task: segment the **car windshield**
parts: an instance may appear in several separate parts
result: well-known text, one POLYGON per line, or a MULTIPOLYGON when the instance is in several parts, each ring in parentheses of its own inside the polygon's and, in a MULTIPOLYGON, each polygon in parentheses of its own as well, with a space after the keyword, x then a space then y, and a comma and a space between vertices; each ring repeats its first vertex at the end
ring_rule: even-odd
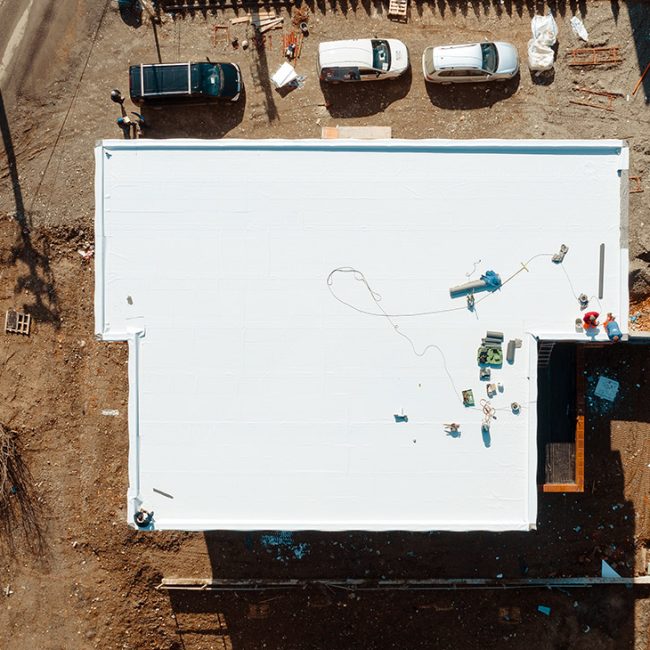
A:
POLYGON ((492 73, 496 71, 498 64, 498 55, 496 47, 493 43, 481 43, 482 59, 482 69, 487 72, 492 73))
POLYGON ((377 70, 387 71, 390 69, 391 59, 389 43, 385 40, 372 40, 373 60, 373 68, 377 70))
POLYGON ((222 83, 223 83, 221 71, 218 65, 211 64, 201 65, 201 81, 200 83, 202 92, 209 95, 218 96, 222 89, 222 83))

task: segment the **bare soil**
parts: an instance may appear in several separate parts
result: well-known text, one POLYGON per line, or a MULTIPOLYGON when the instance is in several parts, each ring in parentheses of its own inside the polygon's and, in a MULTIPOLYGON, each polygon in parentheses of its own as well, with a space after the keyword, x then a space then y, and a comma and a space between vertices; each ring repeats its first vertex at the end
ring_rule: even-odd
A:
MULTIPOLYGON (((650 194, 648 183, 650 75, 634 98, 630 93, 650 57, 650 7, 640 2, 552 2, 560 31, 555 75, 542 81, 531 76, 524 64, 532 14, 548 4, 521 0, 444 0, 412 5, 408 23, 388 21, 385 5, 353 2, 310 3, 309 31, 296 69, 306 77, 304 87, 283 96, 271 88, 269 77, 283 61, 281 30, 269 32, 262 47, 233 49, 213 27, 236 15, 233 10, 165 15, 162 26, 138 21, 109 4, 80 1, 42 4, 0 97, 0 123, 5 151, 0 163, 0 314, 11 308, 26 310, 34 318, 30 337, 0 334, 0 422, 16 431, 25 472, 11 499, 16 522, 3 536, 0 558, 0 647, 23 649, 148 648, 156 649, 241 648, 648 648, 650 601, 644 591, 618 588, 573 590, 519 590, 498 592, 358 593, 315 587, 292 592, 204 594, 168 593, 154 589, 162 577, 321 578, 532 577, 598 575, 603 558, 625 576, 645 573, 641 551, 650 537, 648 494, 650 407, 647 377, 649 347, 627 344, 591 350, 586 356, 588 392, 599 373, 621 381, 620 395, 612 405, 589 399, 586 426, 586 492, 582 495, 540 494, 538 532, 510 534, 304 533, 282 538, 269 533, 137 533, 126 526, 127 454, 127 352, 125 344, 100 344, 93 338, 93 266, 79 254, 93 245, 93 145, 97 139, 123 137, 115 122, 119 112, 108 96, 114 86, 126 93, 128 64, 161 60, 230 60, 240 64, 246 81, 246 97, 236 105, 145 111, 148 137, 318 138, 323 125, 389 125, 397 138, 627 138, 631 148, 631 175, 640 175, 643 192, 630 194, 630 246, 637 329, 647 329, 650 240, 645 222, 650 194), (429 44, 486 38, 512 40, 522 54, 522 74, 515 82, 491 87, 426 87, 419 68, 419 55, 429 44), (318 41, 365 35, 400 38, 410 47, 413 73, 398 81, 324 87, 316 79, 316 54, 318 41), (567 51, 580 45, 567 23, 575 10, 583 18, 593 46, 619 46, 623 61, 617 65, 578 69, 567 66, 567 51), (578 86, 622 94, 609 111, 569 103, 578 86), (519 607, 520 622, 505 622, 498 609, 519 607), (551 607, 550 618, 536 611, 539 604, 551 607)), ((231 35, 251 39, 246 26, 236 26, 231 35)), ((540 192, 553 192, 540 177, 540 192)))

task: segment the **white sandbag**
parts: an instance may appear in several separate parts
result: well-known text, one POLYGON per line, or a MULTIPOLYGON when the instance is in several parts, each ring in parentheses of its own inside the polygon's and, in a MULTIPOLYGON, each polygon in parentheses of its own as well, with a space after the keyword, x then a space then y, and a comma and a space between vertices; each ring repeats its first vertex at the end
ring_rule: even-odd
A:
POLYGON ((584 41, 588 43, 588 33, 582 21, 576 16, 572 16, 570 23, 574 34, 584 41))
POLYGON ((557 42, 558 28, 556 22, 552 15, 550 13, 545 16, 535 15, 531 21, 531 27, 533 38, 543 45, 551 47, 557 42))
POLYGON ((528 44, 528 64, 531 71, 545 71, 553 69, 554 59, 554 51, 549 47, 541 43, 535 39, 531 39, 528 44))

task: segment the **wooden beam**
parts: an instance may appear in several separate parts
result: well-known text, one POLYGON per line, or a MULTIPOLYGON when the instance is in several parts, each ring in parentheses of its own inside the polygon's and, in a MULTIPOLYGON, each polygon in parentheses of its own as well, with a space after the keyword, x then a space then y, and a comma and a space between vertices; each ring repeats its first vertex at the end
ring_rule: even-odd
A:
POLYGON ((650 576, 613 578, 595 577, 533 578, 466 578, 407 580, 386 580, 344 579, 340 580, 322 579, 303 580, 299 579, 258 579, 164 578, 157 588, 167 590, 216 591, 292 589, 323 585, 332 588, 375 591, 386 590, 434 590, 528 588, 614 586, 612 585, 639 586, 650 585, 650 576))
POLYGON ((576 492, 584 492, 584 472, 585 462, 584 439, 584 415, 578 415, 576 421, 576 425, 575 460, 575 472, 576 492))

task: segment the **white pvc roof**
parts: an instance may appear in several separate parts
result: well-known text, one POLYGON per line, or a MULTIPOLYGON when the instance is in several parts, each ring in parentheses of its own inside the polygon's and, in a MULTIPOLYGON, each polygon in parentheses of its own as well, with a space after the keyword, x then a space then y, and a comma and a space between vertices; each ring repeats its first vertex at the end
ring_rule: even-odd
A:
POLYGON ((154 512, 154 526, 159 529, 484 530, 529 530, 536 522, 536 337, 587 340, 574 324, 581 315, 575 294, 586 292, 597 312, 614 312, 624 332, 628 321, 627 268, 627 147, 621 141, 277 141, 114 140, 96 146, 96 334, 104 340, 129 340, 129 520, 140 506, 154 512), (522 339, 514 364, 492 371, 492 379, 505 387, 490 403, 499 410, 490 427, 490 447, 481 432, 482 410, 463 407, 458 391, 472 388, 477 405, 486 396, 476 359, 477 349, 487 330, 502 331, 507 340, 522 339), (506 281, 524 262, 528 268, 479 303, 474 314, 466 309, 466 298, 450 299, 449 288, 492 269, 506 281), (361 270, 379 303, 351 273, 328 274, 340 266, 361 270), (598 301, 600 243, 605 243, 603 298, 598 301), (561 266, 550 261, 563 243, 570 248, 561 266), (445 435, 444 423, 461 423, 461 437, 445 435), (394 314, 439 313, 386 319, 378 309, 394 314), (514 400, 523 406, 519 416, 509 410, 514 400), (394 415, 408 415, 408 422, 396 423, 394 415))

